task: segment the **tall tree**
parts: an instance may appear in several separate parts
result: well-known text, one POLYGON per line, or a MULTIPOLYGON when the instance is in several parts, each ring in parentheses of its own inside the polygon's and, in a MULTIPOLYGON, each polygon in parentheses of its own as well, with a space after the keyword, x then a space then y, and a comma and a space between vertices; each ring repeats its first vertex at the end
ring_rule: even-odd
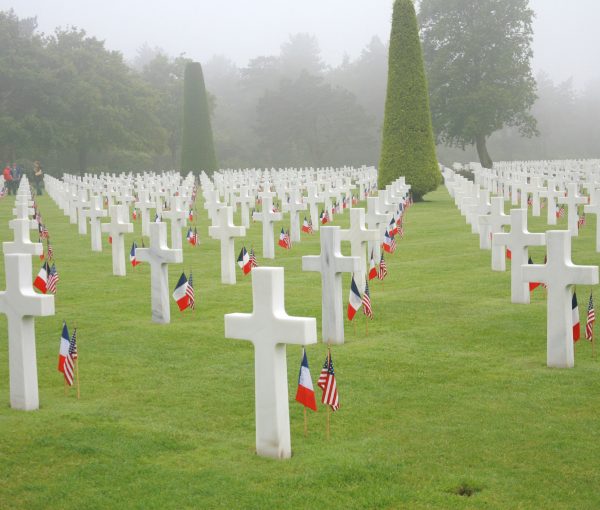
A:
POLYGON ((482 166, 493 166, 486 143, 491 134, 505 126, 516 126, 525 137, 536 133, 536 123, 529 111, 535 100, 535 82, 531 69, 532 52, 531 48, 533 11, 528 7, 528 0, 422 0, 419 15, 422 33, 424 55, 428 76, 434 127, 439 140, 445 144, 463 147, 475 144, 482 166))
POLYGON ((383 187, 403 175, 411 186, 414 199, 421 200, 424 194, 435 189, 441 181, 436 158, 426 82, 416 16, 412 0, 396 0, 394 4, 390 40, 387 90, 384 119, 382 147, 379 169, 379 186, 383 187))
POLYGON ((184 77, 184 98, 182 148, 182 162, 181 167, 183 171, 203 171, 211 172, 218 169, 214 147, 209 108, 201 65, 197 62, 190 62, 186 65, 184 77))

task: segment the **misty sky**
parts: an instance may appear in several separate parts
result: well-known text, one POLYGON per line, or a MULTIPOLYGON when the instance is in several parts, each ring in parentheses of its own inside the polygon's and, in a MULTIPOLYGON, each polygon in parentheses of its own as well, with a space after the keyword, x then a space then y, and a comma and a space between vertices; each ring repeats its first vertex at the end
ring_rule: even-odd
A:
MULTIPOLYGON (((170 0, 0 0, 0 10, 14 9, 19 17, 37 16, 40 31, 51 33, 58 26, 74 25, 85 29, 89 34, 106 41, 107 48, 121 51, 130 60, 144 42, 162 48, 170 55, 184 54, 203 63, 215 54, 225 55, 242 66, 255 56, 276 54, 289 33, 307 32, 317 36, 325 62, 332 66, 339 65, 345 52, 353 59, 375 34, 385 41, 389 38, 392 0, 170 0)), ((557 82, 573 76, 576 87, 582 88, 593 79, 599 79, 598 51, 600 47, 600 0, 529 0, 536 14, 534 48, 534 71, 543 69, 557 82)))

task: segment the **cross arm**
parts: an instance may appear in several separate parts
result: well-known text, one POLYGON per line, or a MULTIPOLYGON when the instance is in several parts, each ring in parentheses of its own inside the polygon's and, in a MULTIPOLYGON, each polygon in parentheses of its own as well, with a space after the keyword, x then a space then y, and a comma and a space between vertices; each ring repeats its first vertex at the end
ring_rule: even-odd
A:
POLYGON ((321 267, 321 256, 308 255, 310 256, 302 256, 302 271, 312 271, 321 272, 322 268, 321 267))

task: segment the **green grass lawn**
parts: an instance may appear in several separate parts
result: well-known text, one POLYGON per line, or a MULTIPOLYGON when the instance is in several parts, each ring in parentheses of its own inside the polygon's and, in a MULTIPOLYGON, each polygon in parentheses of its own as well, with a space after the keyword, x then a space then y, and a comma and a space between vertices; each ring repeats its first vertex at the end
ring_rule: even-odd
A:
MULTIPOLYGON (((181 313, 171 303, 172 324, 159 326, 151 322, 149 265, 129 266, 127 277, 113 277, 106 235, 104 253, 91 253, 89 236, 82 236, 46 195, 38 201, 51 236, 60 277, 55 316, 36 320, 40 411, 26 412, 10 410, 6 318, 0 315, 0 509, 65 508, 443 508, 600 508, 599 362, 592 359, 590 343, 578 342, 574 370, 546 369, 546 312, 544 290, 536 289, 530 306, 510 304, 510 274, 490 271, 490 252, 483 251, 443 187, 407 211, 406 234, 395 254, 387 257, 389 274, 384 283, 372 282, 371 297, 375 316, 365 337, 365 321, 361 312, 356 333, 352 324, 346 323, 346 344, 331 348, 342 407, 331 418, 331 438, 327 440, 325 406, 309 416, 309 435, 303 436, 302 407, 293 401, 302 348, 287 347, 293 458, 282 462, 255 456, 253 347, 249 342, 224 339, 224 313, 251 311, 251 279, 239 272, 236 286, 220 285, 219 243, 207 238, 206 214, 200 214, 201 246, 184 248, 184 264, 169 266, 171 289, 183 269, 193 269, 198 309, 181 313), (82 399, 77 402, 73 390, 65 398, 62 376, 56 369, 62 320, 78 328, 82 399), (455 494, 461 486, 476 491, 469 497, 455 494)), ((273 265, 285 267, 286 305, 289 315, 316 316, 320 335, 320 275, 301 272, 301 255, 319 253, 318 235, 305 236, 288 253, 277 246, 273 265)), ((595 218, 590 216, 579 238, 573 239, 574 263, 598 264, 594 248, 595 218)), ((321 343, 307 348, 314 386, 327 348, 321 343)), ((0 201, 0 239, 12 238, 7 225, 13 203, 12 197, 0 201)), ((261 225, 256 223, 249 229, 246 246, 254 245, 261 266, 261 225)), ((577 290, 583 322, 590 287, 577 290)), ((545 230, 545 216, 530 220, 531 231, 545 230)), ((139 219, 125 246, 141 240, 139 219)), ((543 248, 530 250, 535 262, 543 261, 543 248)), ((347 226, 348 213, 335 217, 335 225, 347 226)), ((344 274, 344 301, 349 291, 349 276, 344 274)), ((41 264, 34 259, 34 275, 41 264)), ((566 228, 566 217, 557 228, 566 228)))

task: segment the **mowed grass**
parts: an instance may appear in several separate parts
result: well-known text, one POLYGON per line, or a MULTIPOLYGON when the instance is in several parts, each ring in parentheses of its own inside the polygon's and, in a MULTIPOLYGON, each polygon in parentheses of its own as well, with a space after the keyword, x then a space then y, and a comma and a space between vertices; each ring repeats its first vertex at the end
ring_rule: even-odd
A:
MULTIPOLYGON (((51 235, 60 277, 55 316, 36 319, 40 411, 24 412, 9 409, 7 319, 0 318, 0 507, 13 509, 62 508, 547 508, 600 508, 600 435, 598 423, 600 363, 592 359, 590 344, 581 340, 576 346, 576 367, 571 370, 546 369, 546 313, 544 289, 535 290, 531 305, 511 305, 509 274, 490 271, 490 252, 483 251, 443 187, 407 211, 406 235, 395 254, 387 257, 389 275, 385 282, 371 282, 371 297, 375 316, 365 336, 365 319, 360 313, 357 328, 346 322, 346 344, 331 348, 342 408, 331 416, 331 439, 326 440, 326 407, 309 415, 309 435, 304 438, 302 407, 293 401, 302 348, 288 346, 288 372, 293 458, 281 462, 255 456, 253 346, 248 342, 224 338, 224 313, 252 311, 251 278, 239 274, 236 286, 220 285, 219 242, 207 239, 207 215, 200 213, 201 246, 184 248, 184 264, 169 266, 171 289, 182 270, 193 270, 198 309, 180 313, 172 301, 170 325, 151 323, 149 266, 128 267, 127 277, 113 277, 107 239, 103 253, 91 253, 89 236, 82 236, 46 195, 37 200, 51 235), (82 400, 76 401, 73 389, 65 398, 62 377, 56 369, 62 319, 78 328, 82 400)), ((289 315, 317 316, 320 337, 320 275, 301 272, 301 255, 319 253, 318 235, 306 236, 288 252, 276 246, 276 260, 263 261, 260 223, 250 227, 245 246, 254 245, 260 265, 285 266, 286 306, 289 315)), ((588 224, 573 242, 575 264, 599 264, 594 248, 595 218, 588 216, 588 224)), ((314 386, 327 349, 321 343, 307 348, 314 386)), ((0 235, 3 241, 11 237, 7 224, 14 199, 0 200, 0 235)), ((584 322, 589 286, 578 288, 581 317, 584 322)), ((544 217, 531 219, 530 229, 537 232, 546 228, 544 217)), ((141 240, 139 219, 125 246, 141 240)), ((347 226, 348 213, 335 217, 335 225, 347 226)), ((530 250, 535 262, 543 260, 543 249, 530 250)), ((344 275, 343 294, 347 301, 350 275, 344 275)), ((41 263, 34 259, 34 276, 41 263)))

